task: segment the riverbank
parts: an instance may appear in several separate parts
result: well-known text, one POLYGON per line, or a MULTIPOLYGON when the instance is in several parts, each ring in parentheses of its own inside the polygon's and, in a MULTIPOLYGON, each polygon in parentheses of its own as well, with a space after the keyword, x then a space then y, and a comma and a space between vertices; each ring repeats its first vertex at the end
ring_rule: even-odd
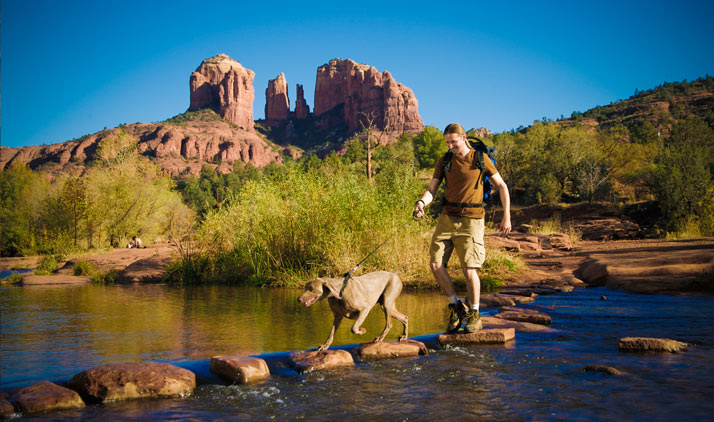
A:
MULTIPOLYGON (((714 294, 714 238, 705 238, 678 240, 646 239, 607 240, 603 241, 582 240, 573 245, 567 236, 562 234, 541 235, 515 232, 505 239, 493 233, 486 236, 487 244, 495 248, 500 247, 517 253, 527 265, 524 271, 512 274, 504 279, 500 289, 528 289, 547 288, 561 291, 579 287, 605 286, 612 289, 621 289, 636 293, 695 294, 714 294)), ((177 257, 176 249, 168 244, 154 244, 141 249, 127 248, 117 248, 106 251, 75 256, 60 264, 60 269, 54 275, 40 275, 28 274, 23 277, 23 284, 69 284, 89 282, 89 278, 73 276, 73 266, 79 262, 88 262, 101 272, 116 271, 118 283, 159 282, 165 279, 168 265, 177 257)), ((35 268, 40 257, 21 257, 17 258, 0 258, 0 271, 16 268, 35 268)), ((425 280, 406 286, 421 289, 439 289, 434 280, 425 280)), ((459 271, 455 270, 452 275, 459 277, 459 271)))

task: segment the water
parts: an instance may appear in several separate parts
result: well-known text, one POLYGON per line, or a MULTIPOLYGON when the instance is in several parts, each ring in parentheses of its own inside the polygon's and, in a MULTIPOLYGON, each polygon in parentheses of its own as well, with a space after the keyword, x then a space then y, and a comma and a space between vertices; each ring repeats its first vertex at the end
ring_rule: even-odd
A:
MULTIPOLYGON (((539 297, 532 306, 552 316, 555 333, 517 334, 516 341, 506 346, 476 346, 441 349, 431 347, 429 356, 372 362, 358 362, 356 368, 298 375, 277 360, 270 367, 276 374, 266 382, 252 386, 200 385, 189 398, 120 402, 51 414, 53 420, 331 420, 433 420, 436 416, 453 420, 708 420, 714 411, 714 297, 645 296, 601 289, 583 289, 570 293, 539 297), (628 336, 666 337, 693 343, 687 352, 676 354, 625 354, 617 351, 618 338, 628 336), (586 364, 612 365, 625 373, 619 377, 581 370, 586 364)), ((206 366, 205 359, 219 354, 256 354, 308 349, 322 343, 329 332, 332 317, 325 302, 306 309, 296 301, 298 290, 227 287, 223 286, 182 288, 148 284, 144 286, 0 287, 2 355, 0 359, 2 389, 24 386, 40 380, 65 380, 82 370, 105 363, 160 360, 186 367, 206 366)), ((396 306, 410 317, 410 335, 417 336, 439 332, 444 326, 444 297, 435 293, 402 293, 396 306)), ((366 322, 367 333, 363 338, 349 333, 350 321, 345 321, 336 336, 334 346, 369 341, 381 331, 384 316, 375 309, 366 322)), ((396 323, 389 339, 395 339, 401 331, 396 323)), ((22 420, 47 420, 48 414, 22 420)))

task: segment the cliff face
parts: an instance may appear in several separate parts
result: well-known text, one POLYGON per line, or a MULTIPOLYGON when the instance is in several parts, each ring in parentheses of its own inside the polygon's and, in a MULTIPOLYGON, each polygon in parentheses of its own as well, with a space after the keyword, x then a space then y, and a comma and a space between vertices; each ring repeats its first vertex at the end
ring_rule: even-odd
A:
POLYGON ((380 73, 374 67, 357 63, 351 60, 333 59, 328 63, 317 68, 314 115, 319 116, 344 103, 344 120, 349 132, 359 131, 369 118, 377 128, 397 133, 408 132, 414 133, 423 130, 424 126, 418 112, 418 103, 412 91, 395 80, 389 72, 380 73))
POLYGON ((254 87, 253 89, 254 72, 244 67, 223 53, 214 57, 205 59, 190 77, 190 102, 189 111, 196 111, 203 108, 210 108, 223 118, 248 131, 253 131, 254 127, 253 115, 254 87))
POLYGON ((306 119, 310 114, 310 109, 306 102, 304 98, 304 93, 303 86, 297 83, 296 88, 296 94, 295 117, 298 119, 306 119))

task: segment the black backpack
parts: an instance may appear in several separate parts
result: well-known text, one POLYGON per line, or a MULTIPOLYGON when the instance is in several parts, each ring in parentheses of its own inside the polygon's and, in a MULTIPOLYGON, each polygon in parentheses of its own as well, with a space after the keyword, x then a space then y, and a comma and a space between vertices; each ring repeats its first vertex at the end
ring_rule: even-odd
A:
MULTIPOLYGON (((483 183, 483 201, 477 204, 471 203, 455 203, 446 201, 445 196, 441 204, 459 208, 467 208, 486 207, 486 202, 490 197, 492 186, 489 176, 482 177, 484 169, 484 155, 485 153, 495 165, 495 160, 493 156, 494 148, 488 148, 481 139, 474 136, 468 136, 467 140, 471 148, 475 149, 473 168, 480 170, 480 175, 474 188, 478 188, 479 183, 483 183)), ((442 162, 442 172, 444 179, 444 187, 446 190, 446 172, 450 169, 451 159, 453 152, 450 150, 445 153, 442 162)))

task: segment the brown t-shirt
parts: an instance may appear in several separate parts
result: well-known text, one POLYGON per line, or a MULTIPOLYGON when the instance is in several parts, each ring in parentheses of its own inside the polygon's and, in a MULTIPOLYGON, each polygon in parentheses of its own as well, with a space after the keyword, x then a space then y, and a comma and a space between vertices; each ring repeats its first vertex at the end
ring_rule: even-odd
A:
MULTIPOLYGON (((477 161, 474 159, 475 149, 470 149, 468 154, 463 158, 459 157, 458 154, 452 154, 450 162, 450 168, 446 173, 446 190, 445 197, 447 201, 457 203, 472 203, 477 204, 483 202, 483 180, 478 184, 481 171, 476 168, 477 161)), ((454 216, 465 216, 473 218, 485 218, 485 211, 483 207, 467 208, 461 208, 449 206, 445 206, 441 212, 454 216)), ((484 165, 484 173, 489 176, 495 175, 498 171, 488 156, 484 153, 483 161, 484 165)), ((442 164, 444 158, 443 156, 437 161, 434 172, 433 178, 442 179, 443 175, 442 164)))

